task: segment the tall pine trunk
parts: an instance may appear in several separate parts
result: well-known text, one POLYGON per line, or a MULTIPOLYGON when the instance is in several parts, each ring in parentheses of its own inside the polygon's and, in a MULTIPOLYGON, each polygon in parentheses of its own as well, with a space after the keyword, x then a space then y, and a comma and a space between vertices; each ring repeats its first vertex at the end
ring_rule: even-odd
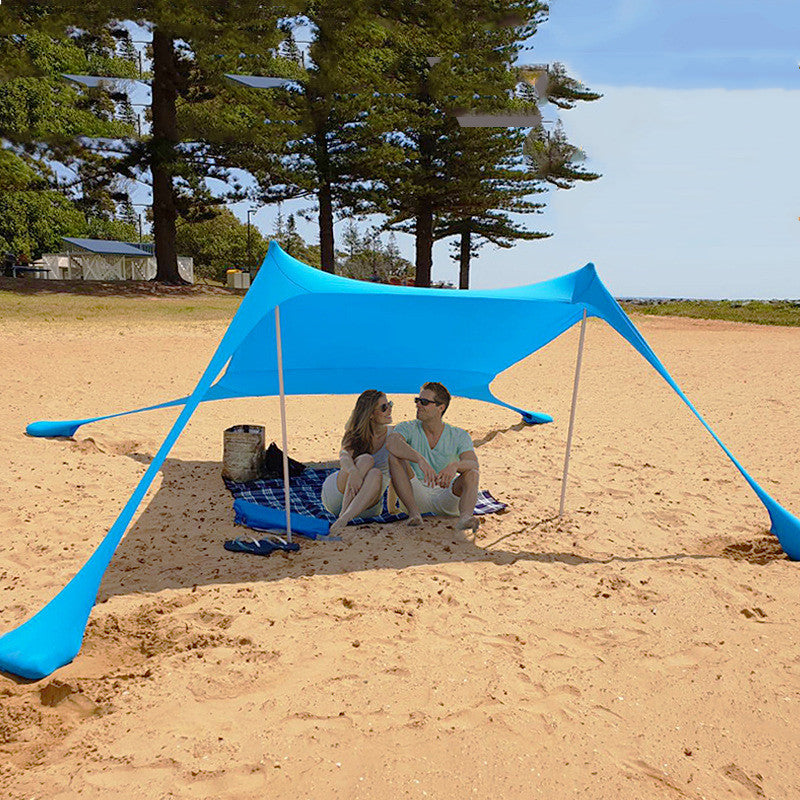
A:
POLYGON ((417 208, 415 230, 415 286, 422 287, 430 287, 431 283, 433 235, 433 217, 430 199, 425 196, 418 199, 417 208))
POLYGON ((459 289, 469 289, 470 258, 471 250, 471 235, 470 220, 465 220, 462 228, 460 244, 460 252, 459 289))
POLYGON ((322 270, 329 273, 335 273, 335 246, 333 220, 333 208, 327 140, 324 130, 318 130, 315 135, 317 154, 317 166, 320 182, 318 191, 319 217, 320 258, 322 270))
POLYGON ((178 272, 176 246, 176 219, 177 215, 172 174, 178 137, 176 107, 178 77, 175 58, 173 37, 156 27, 153 32, 152 132, 151 143, 151 167, 153 187, 153 227, 157 268, 156 281, 173 284, 185 283, 178 272))
MULTIPOLYGON (((417 202, 415 232, 415 286, 424 287, 430 287, 432 266, 433 228, 433 210, 431 198, 424 193, 424 188, 420 188, 422 193, 418 198, 417 202)), ((419 149, 421 170, 423 174, 429 173, 431 169, 434 144, 433 137, 426 133, 420 135, 419 149)))

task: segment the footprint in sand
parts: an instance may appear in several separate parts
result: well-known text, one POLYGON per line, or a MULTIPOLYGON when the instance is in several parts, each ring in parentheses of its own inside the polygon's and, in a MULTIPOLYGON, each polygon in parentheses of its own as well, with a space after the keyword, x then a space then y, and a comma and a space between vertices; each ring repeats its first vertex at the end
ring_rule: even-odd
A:
POLYGON ((596 654, 598 650, 602 650, 604 646, 603 642, 598 642, 594 636, 587 632, 585 639, 577 634, 555 628, 545 641, 548 646, 556 646, 558 650, 547 653, 540 660, 553 666, 573 664, 577 663, 592 664, 602 660, 596 654))
POLYGON ((85 717, 91 716, 100 712, 100 706, 80 692, 75 687, 68 683, 55 679, 39 690, 40 701, 44 707, 58 707, 61 712, 75 713, 79 716, 85 717))
POLYGON ((734 781, 747 789, 753 797, 765 797, 765 794, 760 784, 763 780, 763 776, 757 773, 754 774, 752 778, 745 773, 738 765, 732 763, 722 768, 721 773, 727 778, 734 781))
POLYGON ((702 663, 706 664, 710 663, 712 656, 718 649, 716 646, 710 643, 704 642, 682 650, 673 653, 660 659, 661 666, 671 668, 684 668, 694 666, 702 663))
POLYGON ((753 564, 762 565, 778 560, 784 560, 788 558, 782 549, 776 537, 769 535, 748 541, 731 544, 722 548, 721 555, 732 560, 746 561, 753 564))
POLYGON ((681 787, 665 773, 657 768, 640 759, 631 759, 623 761, 623 766, 635 775, 642 775, 653 780, 662 785, 668 787, 676 792, 681 796, 687 796, 681 787))
POLYGON ((105 448, 100 446, 93 438, 87 436, 87 438, 70 442, 69 446, 72 451, 83 453, 103 453, 107 452, 105 448))

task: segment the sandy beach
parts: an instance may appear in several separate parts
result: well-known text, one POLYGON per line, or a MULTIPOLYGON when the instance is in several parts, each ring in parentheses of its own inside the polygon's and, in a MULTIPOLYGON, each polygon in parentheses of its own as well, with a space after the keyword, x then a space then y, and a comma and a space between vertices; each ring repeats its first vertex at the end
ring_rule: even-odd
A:
MULTIPOLYGON (((798 565, 784 558, 769 535, 767 513, 734 467, 677 396, 632 348, 601 322, 589 321, 564 519, 556 518, 578 336, 577 327, 496 379, 494 393, 516 405, 554 415, 554 424, 528 427, 503 408, 456 398, 446 417, 471 433, 481 462, 481 485, 510 506, 505 514, 487 516, 474 543, 439 519, 412 530, 402 523, 359 528, 352 542, 303 543, 300 553, 262 558, 225 552, 222 542, 239 534, 220 475, 223 429, 244 422, 265 424, 268 441, 281 439, 276 398, 201 405, 148 494, 107 573, 78 658, 46 680, 28 683, 0 675, 0 795, 11 800, 87 798, 293 798, 800 798, 800 622, 798 565)), ((0 411, 0 617, 3 632, 25 620, 66 584, 107 532, 177 414, 172 409, 82 427, 73 441, 26 438, 23 427, 32 420, 93 416, 177 397, 191 391, 226 327, 225 321, 11 320, 0 320, 3 402, 0 411)), ((785 508, 800 514, 798 329, 642 316, 633 319, 680 386, 744 466, 785 508)), ((305 463, 334 460, 353 397, 301 397, 288 399, 290 454, 305 463)), ((413 416, 411 395, 395 396, 395 422, 413 416)))

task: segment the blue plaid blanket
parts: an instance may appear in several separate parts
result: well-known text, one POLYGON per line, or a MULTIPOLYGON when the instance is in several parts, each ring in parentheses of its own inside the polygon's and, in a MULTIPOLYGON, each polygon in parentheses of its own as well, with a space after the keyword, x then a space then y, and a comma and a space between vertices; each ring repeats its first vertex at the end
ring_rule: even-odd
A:
MULTIPOLYGON (((297 477, 290 478, 290 508, 291 512, 334 522, 335 517, 327 512, 321 502, 321 488, 325 478, 336 470, 328 468, 318 469, 308 468, 297 477)), ((283 478, 271 478, 242 483, 225 480, 226 485, 234 498, 273 508, 284 508, 284 487, 283 478)), ((476 516, 505 510, 506 504, 499 502, 488 491, 480 491, 475 510, 476 516)), ((386 505, 386 494, 383 495, 383 513, 378 517, 354 519, 352 524, 364 524, 376 522, 392 522, 406 518, 405 514, 397 515, 389 514, 386 505)))

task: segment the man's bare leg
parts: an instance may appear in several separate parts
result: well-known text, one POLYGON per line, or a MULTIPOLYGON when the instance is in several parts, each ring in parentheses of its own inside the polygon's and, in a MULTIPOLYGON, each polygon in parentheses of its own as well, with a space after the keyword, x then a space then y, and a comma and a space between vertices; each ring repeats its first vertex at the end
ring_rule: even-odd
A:
POLYGON ((473 515, 478 496, 479 474, 477 470, 471 469, 460 474, 453 483, 452 490, 459 498, 459 518, 455 526, 457 530, 472 530, 473 534, 477 532, 480 522, 478 518, 473 515))
POLYGON ((408 462, 389 454, 389 465, 392 482, 398 498, 405 507, 409 516, 408 524, 412 526, 422 525, 422 516, 416 503, 410 479, 408 462))

